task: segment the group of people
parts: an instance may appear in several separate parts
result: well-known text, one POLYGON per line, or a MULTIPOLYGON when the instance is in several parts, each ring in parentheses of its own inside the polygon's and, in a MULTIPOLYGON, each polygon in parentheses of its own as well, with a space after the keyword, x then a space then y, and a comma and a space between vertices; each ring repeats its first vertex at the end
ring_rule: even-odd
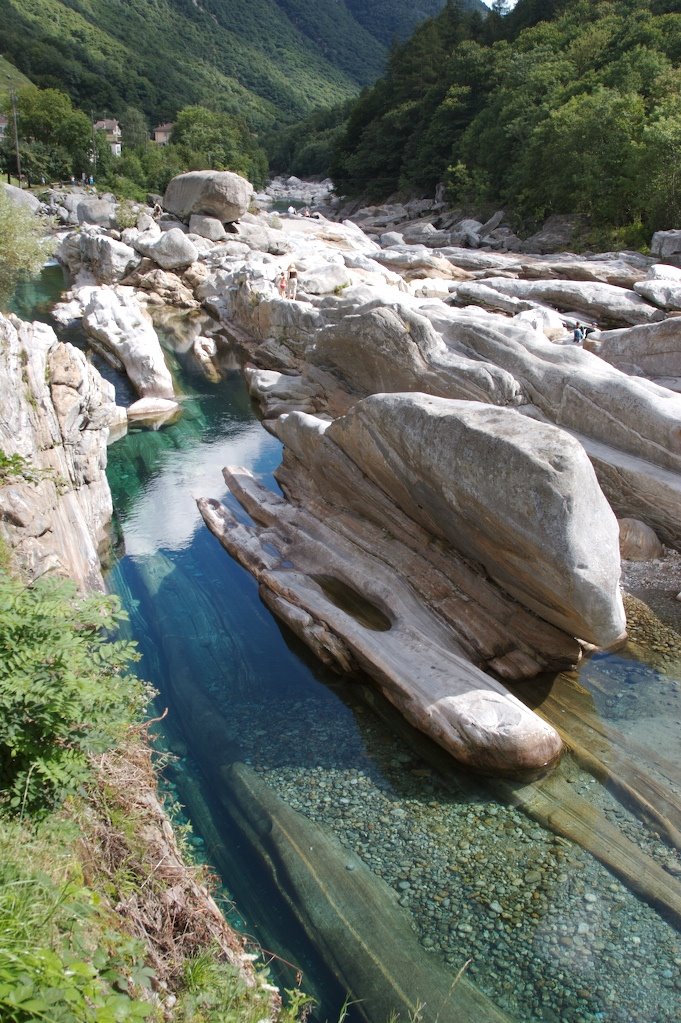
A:
POLYGON ((295 264, 291 264, 286 271, 282 271, 278 279, 278 286, 280 297, 295 300, 297 294, 298 272, 295 264))
POLYGON ((319 216, 317 214, 312 214, 310 210, 307 206, 302 209, 302 211, 297 210, 293 205, 289 205, 288 209, 287 211, 289 215, 294 216, 299 214, 305 217, 319 216))
POLYGON ((573 342, 576 344, 582 344, 590 334, 594 332, 597 328, 595 324, 588 325, 579 323, 575 324, 573 331, 573 342))

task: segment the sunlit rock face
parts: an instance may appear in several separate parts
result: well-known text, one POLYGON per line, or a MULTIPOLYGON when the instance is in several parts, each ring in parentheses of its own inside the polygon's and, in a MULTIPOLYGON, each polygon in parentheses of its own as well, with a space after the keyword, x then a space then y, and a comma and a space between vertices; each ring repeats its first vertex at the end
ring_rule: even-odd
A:
POLYGON ((224 224, 238 220, 247 211, 253 192, 252 185, 244 178, 232 172, 204 170, 190 172, 179 175, 172 179, 167 187, 163 202, 164 209, 183 220, 188 220, 192 214, 201 214, 215 218, 224 224))
POLYGON ((21 475, 9 476, 0 488, 0 532, 13 551, 17 565, 27 578, 36 578, 52 571, 71 578, 83 589, 103 589, 99 552, 106 542, 112 510, 111 497, 105 473, 107 440, 111 429, 120 429, 126 419, 124 410, 116 407, 113 389, 75 347, 58 341, 52 329, 40 323, 26 324, 14 317, 0 317, 0 447, 6 455, 21 455, 34 475, 34 482, 21 475))
MULTIPOLYGON (((616 519, 601 491, 585 451, 578 442, 553 426, 527 419, 514 410, 417 394, 378 394, 357 403, 347 415, 332 422, 314 456, 316 466, 332 464, 336 446, 406 514, 433 535, 442 538, 466 556, 483 565, 488 574, 523 605, 566 632, 604 647, 623 639, 625 621, 619 589, 619 532, 616 519)), ((296 429, 295 422, 285 425, 280 433, 286 443, 296 429)))

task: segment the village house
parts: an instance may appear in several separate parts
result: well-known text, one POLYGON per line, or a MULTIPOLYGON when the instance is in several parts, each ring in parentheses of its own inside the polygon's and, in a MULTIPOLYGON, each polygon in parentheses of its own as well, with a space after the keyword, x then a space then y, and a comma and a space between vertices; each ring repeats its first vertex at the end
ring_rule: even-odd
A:
POLYGON ((164 145, 168 144, 172 130, 174 126, 172 122, 166 122, 154 128, 152 132, 153 140, 157 145, 164 145))
POLYGON ((94 123, 94 131, 103 131, 110 146, 113 156, 120 156, 122 145, 121 141, 122 131, 116 119, 100 119, 94 123))

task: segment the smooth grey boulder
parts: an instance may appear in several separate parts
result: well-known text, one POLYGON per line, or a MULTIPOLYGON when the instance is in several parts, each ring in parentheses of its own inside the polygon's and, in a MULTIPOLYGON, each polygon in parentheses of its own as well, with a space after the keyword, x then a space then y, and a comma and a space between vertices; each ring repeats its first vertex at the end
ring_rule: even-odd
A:
POLYGON ((188 266, 198 258, 198 250, 189 238, 179 229, 172 229, 157 236, 152 232, 139 235, 134 241, 134 247, 139 253, 150 258, 164 270, 169 270, 188 266))
POLYGON ((434 304, 420 307, 452 352, 483 361, 482 369, 491 364, 513 376, 529 404, 528 413, 533 414, 539 409, 543 417, 557 425, 676 472, 681 472, 681 436, 678 429, 681 407, 681 397, 645 380, 633 379, 577 346, 557 346, 529 325, 519 326, 517 322, 479 311, 456 309, 434 304))
POLYGON ((315 295, 322 295, 340 291, 346 288, 352 283, 352 279, 343 262, 316 262, 312 265, 307 267, 299 275, 299 288, 305 293, 315 295))
POLYGON ((466 218, 453 226, 449 236, 449 240, 444 242, 444 244, 459 245, 463 245, 473 248, 479 248, 481 241, 480 232, 483 226, 480 221, 470 218, 466 218))
POLYGON ((405 242, 403 235, 395 231, 380 234, 379 241, 382 248, 389 248, 402 246, 405 242))
POLYGON ((560 280, 521 280, 504 277, 492 277, 485 280, 487 286, 503 294, 517 298, 551 305, 562 311, 576 311, 600 324, 616 326, 637 324, 657 321, 665 318, 662 310, 646 302, 634 291, 598 282, 579 282, 560 280))
POLYGON ((116 241, 106 235, 84 231, 80 235, 80 254, 82 263, 89 267, 101 283, 114 283, 118 281, 140 263, 140 257, 134 249, 120 241, 116 241))
POLYGON ((116 222, 116 207, 114 202, 105 198, 90 197, 78 201, 76 208, 77 223, 82 224, 91 224, 106 228, 114 227, 116 222))
POLYGON ((285 374, 272 370, 266 370, 246 367, 244 371, 249 394, 258 401, 264 416, 269 419, 295 410, 313 413, 315 409, 314 399, 316 392, 314 386, 300 376, 285 374))
POLYGON ((667 231, 659 231, 654 233, 651 241, 650 250, 652 254, 662 257, 666 257, 676 255, 681 253, 681 230, 669 230, 667 231))
MULTIPOLYGON (((255 481, 248 472, 226 468, 223 475, 232 493, 261 528, 240 523, 226 505, 201 498, 197 503, 206 523, 226 549, 259 580, 262 600, 325 662, 343 671, 364 670, 415 727, 421 729, 463 763, 491 772, 518 774, 545 770, 561 753, 561 741, 555 730, 517 700, 502 684, 478 669, 465 655, 455 633, 413 588, 413 579, 404 576, 404 562, 398 567, 384 549, 378 557, 371 551, 382 532, 356 514, 350 517, 349 532, 338 521, 348 516, 334 504, 308 511, 287 502, 255 481)), ((315 455, 322 459, 330 452, 323 438, 327 425, 311 416, 295 413, 277 421, 286 431, 285 441, 314 469, 315 455)), ((360 473, 352 492, 354 502, 365 506, 369 495, 360 473)), ((336 460, 344 454, 331 444, 331 455, 336 460)), ((397 557, 410 559, 402 547, 397 557)), ((437 587, 443 595, 443 581, 438 580, 437 587)))
POLYGON ((27 189, 23 189, 9 184, 3 184, 4 194, 14 206, 22 206, 36 213, 40 210, 41 206, 40 200, 31 192, 27 189))
POLYGON ((159 340, 150 318, 134 294, 133 289, 119 286, 115 288, 101 287, 89 289, 83 316, 83 326, 88 335, 99 343, 99 349, 106 358, 109 353, 115 360, 115 364, 123 366, 140 397, 148 397, 172 399, 174 395, 172 378, 166 364, 159 340))
POLYGON ((435 255, 423 245, 410 246, 406 245, 400 249, 395 248, 381 250, 372 255, 376 262, 404 276, 407 281, 417 277, 429 276, 449 279, 466 279, 468 274, 454 266, 450 261, 439 254, 435 255))
POLYGON ((211 241, 221 241, 228 237, 223 224, 219 219, 201 214, 191 214, 189 221, 189 232, 211 241))
POLYGON ((359 401, 346 416, 334 421, 325 434, 328 441, 336 444, 410 517, 486 568, 491 577, 526 607, 566 632, 606 648, 624 639, 626 625, 620 592, 619 529, 614 515, 602 493, 587 454, 579 443, 556 427, 526 419, 513 410, 416 394, 381 394, 359 401))
POLYGON ((549 217, 540 230, 521 243, 521 251, 529 253, 551 253, 561 251, 569 247, 576 229, 580 221, 579 217, 564 215, 554 215, 549 217))
POLYGON ((664 553, 664 548, 653 529, 639 520, 629 518, 619 519, 620 537, 620 547, 621 557, 626 560, 639 561, 647 561, 662 557, 664 553))
POLYGON ((196 289, 196 295, 208 312, 216 318, 240 330, 246 331, 251 338, 259 340, 272 339, 284 341, 301 353, 323 321, 319 312, 307 303, 281 299, 276 290, 273 281, 246 269, 233 272, 219 270, 196 289))
POLYGON ((247 212, 253 193, 253 187, 246 179, 237 174, 227 171, 202 170, 189 172, 175 177, 170 182, 166 190, 163 202, 164 209, 186 221, 193 214, 203 214, 217 219, 223 223, 234 222, 247 212))
POLYGON ((524 403, 529 400, 513 376, 504 369, 449 349, 441 337, 424 316, 403 306, 388 307, 378 304, 352 315, 344 315, 338 324, 322 328, 306 354, 308 362, 315 367, 331 372, 346 385, 352 393, 362 396, 385 391, 426 391, 445 397, 493 402, 500 405, 524 403))
POLYGON ((634 286, 634 290, 646 300, 663 309, 670 311, 676 311, 681 310, 681 280, 663 279, 659 277, 638 282, 634 286))
POLYGON ((681 378, 681 317, 671 317, 658 323, 648 324, 618 330, 602 331, 595 342, 587 340, 586 347, 608 363, 628 374, 652 379, 681 378))

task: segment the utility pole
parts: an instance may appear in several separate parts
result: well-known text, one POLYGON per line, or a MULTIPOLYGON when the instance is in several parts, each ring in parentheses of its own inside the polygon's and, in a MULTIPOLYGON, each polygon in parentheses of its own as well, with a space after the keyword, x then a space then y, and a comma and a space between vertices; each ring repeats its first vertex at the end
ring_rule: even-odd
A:
POLYGON ((97 175, 97 143, 95 129, 94 113, 91 109, 90 114, 92 130, 92 155, 91 159, 93 166, 92 176, 96 179, 97 175))
POLYGON ((23 188, 22 179, 21 165, 17 116, 16 101, 16 92, 12 89, 10 91, 10 98, 12 106, 16 159, 19 187, 23 188))

